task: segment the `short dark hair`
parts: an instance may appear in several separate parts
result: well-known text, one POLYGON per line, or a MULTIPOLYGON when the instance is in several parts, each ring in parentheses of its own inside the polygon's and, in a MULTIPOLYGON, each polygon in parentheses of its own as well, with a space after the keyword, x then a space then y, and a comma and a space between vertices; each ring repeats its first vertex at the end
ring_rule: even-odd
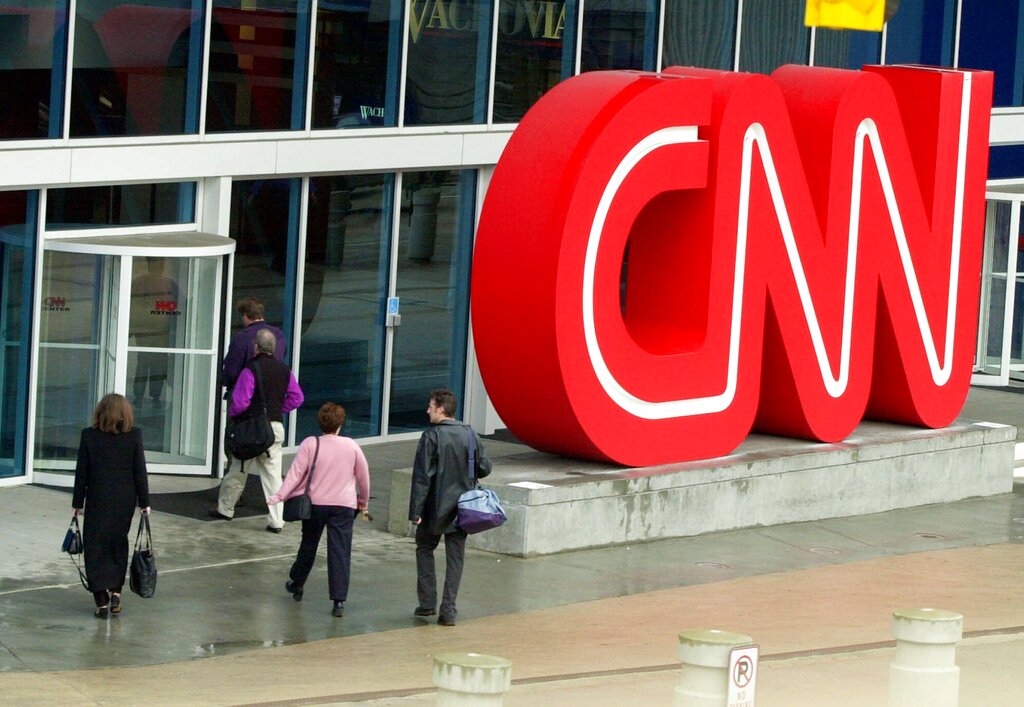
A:
POLYGON ((326 434, 332 434, 339 430, 344 423, 346 416, 345 409, 340 405, 329 401, 323 404, 319 409, 317 415, 317 421, 322 432, 326 434))
POLYGON ((250 297, 246 297, 239 301, 236 306, 236 310, 242 315, 251 320, 260 320, 264 319, 265 313, 264 305, 260 300, 250 297))
POLYGON ((431 391, 431 398, 434 402, 436 407, 442 408, 446 416, 454 418, 457 408, 457 399, 454 393, 450 389, 442 388, 431 391))
POLYGON ((102 431, 112 433, 123 433, 131 431, 133 427, 133 415, 132 406, 124 396, 114 393, 109 393, 102 397, 93 412, 92 421, 92 426, 102 431))

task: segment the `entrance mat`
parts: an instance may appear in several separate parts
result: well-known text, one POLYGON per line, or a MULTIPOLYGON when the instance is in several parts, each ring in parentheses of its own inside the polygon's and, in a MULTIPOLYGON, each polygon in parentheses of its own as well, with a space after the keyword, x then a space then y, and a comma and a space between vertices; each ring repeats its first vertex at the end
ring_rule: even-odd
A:
MULTIPOLYGON (((203 521, 217 521, 209 515, 209 510, 217 507, 219 486, 210 488, 196 491, 173 493, 150 493, 150 503, 153 510, 203 521)), ((266 515, 267 511, 265 499, 258 474, 247 475, 246 486, 236 506, 234 518, 245 518, 266 515)), ((41 487, 71 494, 73 488, 39 484, 35 484, 41 487)))
MULTIPOLYGON (((209 511, 216 508, 219 490, 219 485, 211 488, 197 491, 174 493, 163 493, 151 494, 151 507, 157 511, 203 521, 216 521, 217 519, 210 517, 209 511)), ((267 515, 267 507, 258 474, 247 475, 246 486, 235 509, 234 519, 267 515)))

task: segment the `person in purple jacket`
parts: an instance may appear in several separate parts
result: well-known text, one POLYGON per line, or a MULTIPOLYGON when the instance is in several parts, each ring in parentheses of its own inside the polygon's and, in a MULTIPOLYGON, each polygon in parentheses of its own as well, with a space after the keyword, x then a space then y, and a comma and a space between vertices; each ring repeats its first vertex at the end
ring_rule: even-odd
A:
POLYGON ((287 350, 284 334, 280 329, 264 321, 264 304, 253 297, 246 297, 238 302, 236 309, 241 316, 244 328, 233 336, 222 364, 220 382, 229 396, 241 372, 246 369, 255 356, 254 345, 257 332, 261 330, 270 330, 276 339, 274 358, 281 362, 285 361, 287 350))
POLYGON ((366 510, 370 492, 370 481, 367 461, 359 445, 350 438, 341 436, 340 431, 345 419, 344 407, 328 401, 320 407, 317 417, 322 436, 303 439, 281 489, 267 500, 269 506, 305 493, 307 479, 312 472, 309 489, 312 511, 310 518, 302 521, 302 540, 285 586, 296 601, 302 601, 304 585, 313 567, 323 530, 327 528, 328 589, 333 602, 332 615, 342 617, 349 587, 353 525, 357 513, 366 510))
MULTIPOLYGON (((268 328, 256 332, 254 350, 256 355, 249 366, 240 373, 232 392, 228 415, 235 420, 259 414, 261 406, 254 370, 258 369, 262 380, 268 418, 274 431, 274 442, 266 452, 236 467, 231 463, 221 483, 217 508, 208 511, 212 517, 227 520, 233 518, 235 506, 245 487, 246 473, 259 472, 265 498, 271 498, 281 486, 281 460, 284 435, 283 416, 300 406, 305 398, 291 369, 274 357, 276 337, 268 328)), ((269 507, 267 531, 280 533, 284 524, 280 503, 269 507)))
MULTIPOLYGON (((225 398, 230 400, 233 389, 242 371, 246 369, 255 357, 255 337, 260 330, 269 330, 274 336, 276 341, 273 358, 283 363, 287 349, 285 337, 281 330, 265 322, 264 317, 265 308, 262 302, 252 297, 246 297, 237 302, 236 309, 242 317, 243 328, 233 336, 223 362, 220 374, 220 383, 225 389, 225 398)), ((230 451, 225 445, 224 451, 226 460, 224 474, 228 474, 234 461, 230 451)))

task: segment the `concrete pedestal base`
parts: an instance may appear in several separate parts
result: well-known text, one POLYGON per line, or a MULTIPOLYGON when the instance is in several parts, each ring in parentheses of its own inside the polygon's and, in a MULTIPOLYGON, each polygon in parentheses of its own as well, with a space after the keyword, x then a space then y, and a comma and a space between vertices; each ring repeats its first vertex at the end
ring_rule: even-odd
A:
MULTIPOLYGON (((831 445, 752 434, 732 455, 702 461, 635 469, 559 457, 530 450, 498 461, 484 484, 496 490, 510 519, 503 527, 469 537, 469 547, 523 557, 594 547, 688 536, 717 531, 857 515, 1010 492, 1013 484, 1015 427, 961 419, 948 428, 933 430, 870 422, 862 423, 848 439, 831 445)), ((411 470, 398 470, 392 476, 389 531, 406 534, 411 470)))

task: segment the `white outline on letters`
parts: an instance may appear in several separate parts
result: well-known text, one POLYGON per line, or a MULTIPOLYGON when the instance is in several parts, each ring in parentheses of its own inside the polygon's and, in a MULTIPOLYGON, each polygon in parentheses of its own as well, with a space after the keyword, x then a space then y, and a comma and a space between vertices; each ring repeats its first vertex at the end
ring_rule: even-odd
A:
POLYGON ((643 158, 661 147, 698 141, 696 126, 682 126, 660 129, 637 142, 614 170, 599 201, 589 235, 584 264, 582 295, 582 312, 585 340, 591 364, 605 392, 622 409, 643 419, 666 419, 724 412, 733 402, 737 385, 749 211, 749 202, 753 145, 757 144, 823 381, 828 394, 836 399, 846 391, 849 376, 857 250, 865 139, 870 144, 886 202, 909 291, 933 381, 943 387, 951 377, 958 290, 971 90, 971 74, 959 73, 963 80, 950 263, 943 364, 940 360, 929 323, 877 127, 872 119, 864 119, 858 126, 855 137, 848 248, 839 375, 834 376, 804 272, 764 127, 759 123, 750 124, 744 135, 727 377, 725 389, 717 395, 666 401, 646 401, 627 391, 611 373, 602 355, 596 332, 594 310, 594 287, 597 253, 610 206, 626 177, 643 158))

